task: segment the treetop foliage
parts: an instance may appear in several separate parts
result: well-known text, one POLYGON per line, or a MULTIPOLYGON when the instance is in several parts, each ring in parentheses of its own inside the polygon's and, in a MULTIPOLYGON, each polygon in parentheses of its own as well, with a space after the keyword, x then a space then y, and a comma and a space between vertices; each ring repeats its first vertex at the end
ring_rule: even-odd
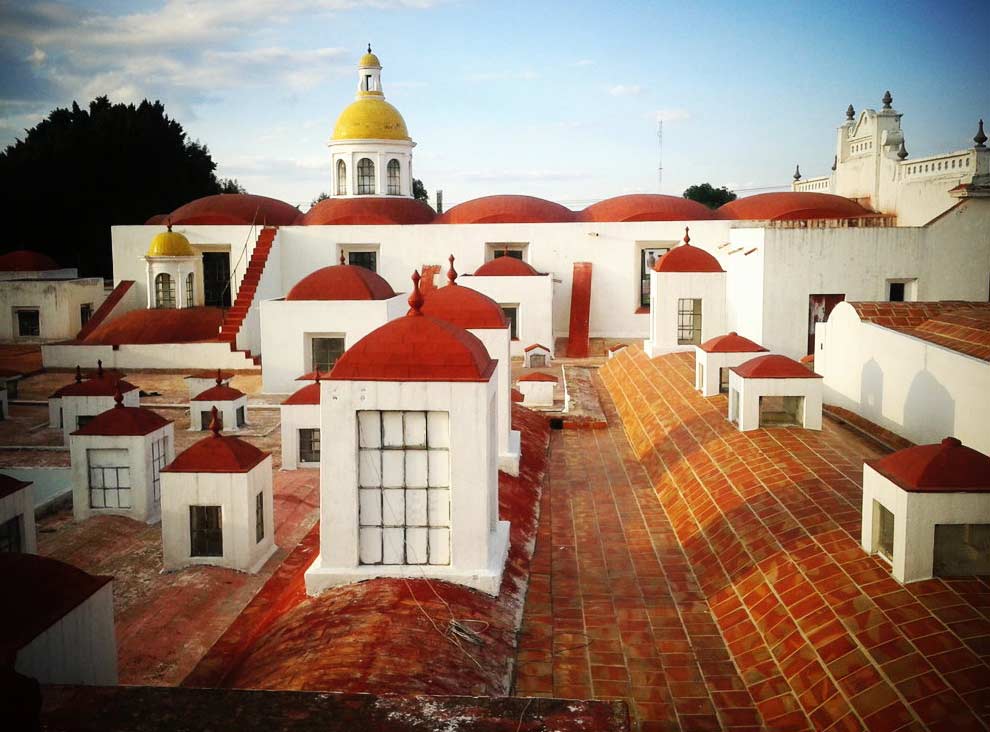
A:
POLYGON ((696 201, 710 208, 715 209, 731 201, 736 200, 737 195, 724 186, 717 188, 706 182, 701 184, 692 185, 683 192, 683 197, 692 200, 696 201))

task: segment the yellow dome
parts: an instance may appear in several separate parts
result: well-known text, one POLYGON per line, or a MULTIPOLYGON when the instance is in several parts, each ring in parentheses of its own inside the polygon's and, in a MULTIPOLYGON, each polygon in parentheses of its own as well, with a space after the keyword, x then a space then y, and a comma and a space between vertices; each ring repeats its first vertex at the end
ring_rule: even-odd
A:
POLYGON ((360 139, 375 139, 406 140, 410 139, 404 119, 395 107, 382 99, 369 97, 357 100, 346 107, 338 118, 331 138, 335 140, 360 139))
POLYGON ((365 68, 371 67, 374 68, 380 68, 381 66, 378 56, 370 52, 364 54, 359 61, 359 68, 365 68))
POLYGON ((167 231, 159 233, 153 238, 148 250, 146 256, 151 257, 175 257, 194 256, 195 254, 187 238, 183 235, 172 231, 170 226, 167 231))

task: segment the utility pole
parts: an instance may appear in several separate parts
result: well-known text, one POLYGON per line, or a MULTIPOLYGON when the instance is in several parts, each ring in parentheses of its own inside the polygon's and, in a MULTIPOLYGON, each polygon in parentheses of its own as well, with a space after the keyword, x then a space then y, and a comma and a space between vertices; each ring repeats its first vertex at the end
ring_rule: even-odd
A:
POLYGON ((663 172, 662 157, 663 135, 663 124, 662 119, 658 119, 657 137, 658 143, 658 193, 662 193, 662 176, 663 172))

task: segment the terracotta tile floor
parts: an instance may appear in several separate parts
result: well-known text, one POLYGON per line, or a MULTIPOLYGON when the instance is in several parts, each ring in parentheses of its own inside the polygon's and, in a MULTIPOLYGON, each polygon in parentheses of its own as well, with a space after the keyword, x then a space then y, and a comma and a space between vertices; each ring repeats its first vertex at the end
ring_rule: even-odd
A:
MULTIPOLYGON (((629 348, 599 371, 614 402, 601 398, 612 423, 608 432, 620 456, 626 454, 617 431, 617 412, 642 471, 634 471, 635 459, 612 464, 601 458, 610 487, 630 476, 630 483, 651 485, 660 503, 646 515, 619 501, 620 523, 645 515, 654 535, 663 524, 673 528, 664 545, 683 550, 688 562, 674 563, 681 577, 698 579, 697 623, 704 627, 707 605, 718 627, 710 642, 724 641, 743 682, 741 687, 755 703, 768 729, 898 730, 983 730, 990 725, 990 582, 986 578, 935 579, 902 586, 891 579, 888 566, 859 548, 862 461, 877 454, 879 447, 828 420, 821 432, 784 428, 741 433, 725 420, 726 397, 703 398, 693 390, 693 355, 679 353, 650 361, 639 348, 629 348)), ((567 562, 568 502, 554 489, 552 536, 550 602, 585 607, 595 572, 584 582, 581 557, 598 542, 607 550, 601 562, 622 561, 622 547, 611 544, 613 521, 587 526, 587 513, 609 515, 601 472, 592 467, 595 460, 568 452, 571 472, 562 477, 563 494, 592 494, 594 506, 572 500, 571 512, 579 541, 577 568, 567 562)), ((653 679, 666 682, 677 712, 710 711, 699 685, 696 705, 678 704, 673 682, 661 665, 653 679)), ((620 633, 623 658, 629 659, 623 617, 617 605, 606 634, 620 633)), ((597 448, 604 435, 565 435, 583 453, 597 448)), ((632 553, 634 564, 652 559, 653 551, 641 543, 632 553)), ((721 698, 722 690, 704 678, 712 704, 721 698)), ((677 607, 686 632, 691 633, 682 607, 677 607)), ((620 680, 607 691, 625 692, 620 680)), ((574 676, 588 686, 583 668, 574 676)), ((664 641, 653 625, 653 642, 664 641)), ((662 570, 670 577, 666 555, 662 570)), ((689 652, 678 660, 692 663, 689 652)))

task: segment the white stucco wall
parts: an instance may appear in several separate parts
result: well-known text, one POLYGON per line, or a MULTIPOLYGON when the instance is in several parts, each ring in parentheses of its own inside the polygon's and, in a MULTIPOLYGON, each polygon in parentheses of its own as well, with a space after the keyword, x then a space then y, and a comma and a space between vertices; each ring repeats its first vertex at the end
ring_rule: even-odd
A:
POLYGON ((803 397, 803 416, 801 420, 804 429, 822 430, 822 379, 816 378, 743 378, 733 371, 729 372, 729 404, 727 417, 736 423, 740 431, 760 429, 760 397, 769 396, 803 397))
POLYGON ((223 342, 194 342, 179 344, 142 344, 111 346, 42 345, 43 362, 46 368, 74 368, 77 364, 84 365, 102 359, 105 367, 124 370, 161 369, 203 369, 248 370, 257 371, 259 367, 242 352, 232 350, 230 344, 223 342))
POLYGON ((553 318, 553 277, 549 276, 464 276, 458 278, 458 284, 479 291, 502 305, 517 305, 517 338, 511 341, 511 357, 522 357, 527 346, 537 343, 547 346, 552 356, 555 344, 553 318))
POLYGON ((678 300, 682 298, 701 299, 701 343, 726 333, 726 274, 722 272, 707 273, 685 272, 650 272, 651 285, 650 338, 644 345, 644 349, 651 358, 674 351, 693 350, 693 345, 678 345, 678 300))
POLYGON ((36 467, 4 467, 0 471, 19 480, 33 483, 32 488, 35 511, 71 492, 72 488, 71 472, 70 468, 36 467))
MULTIPOLYGON (((33 485, 28 485, 23 488, 8 495, 0 498, 0 525, 17 517, 20 517, 20 529, 22 540, 21 552, 33 554, 37 553, 37 539, 33 485)), ((9 471, 2 469, 4 474, 11 475, 9 471)))
MULTIPOLYGON (((238 408, 244 408, 244 426, 248 426, 250 417, 247 407, 247 396, 243 395, 235 400, 227 401, 190 401, 189 405, 190 417, 188 428, 191 431, 203 431, 202 420, 202 413, 211 414, 214 406, 221 415, 223 432, 235 432, 243 427, 237 424, 236 413, 238 408)), ((207 429, 211 418, 207 416, 207 429)))
POLYGON ((695 355, 695 389, 701 392, 703 397, 717 396, 720 392, 720 385, 721 369, 726 369, 740 365, 756 357, 767 354, 761 352, 731 353, 715 352, 709 353, 698 347, 694 347, 695 355))
POLYGON ((75 337, 82 326, 80 309, 82 304, 90 304, 94 313, 105 298, 104 284, 101 278, 52 280, 26 279, 0 281, 0 340, 10 340, 36 342, 42 340, 69 339, 75 337), (39 310, 39 337, 19 337, 15 311, 22 308, 39 310))
MULTIPOLYGON (((115 396, 70 396, 49 400, 49 412, 50 424, 61 427, 63 434, 63 444, 69 445, 71 433, 79 428, 78 419, 82 416, 96 416, 116 406, 115 396), (58 421, 58 412, 61 408, 61 422, 58 421)), ((122 402, 125 407, 140 407, 140 390, 136 388, 122 393, 122 402)))
MULTIPOLYGON (((283 470, 294 470, 300 468, 319 468, 319 462, 300 462, 299 457, 299 429, 320 429, 320 408, 319 404, 311 405, 282 405, 280 410, 281 418, 281 457, 283 470)), ((332 431, 326 437, 331 438, 332 431)), ((321 451, 322 447, 322 432, 321 434, 321 451)), ((296 382, 302 384, 308 382, 296 382)))
POLYGON ((556 386, 556 382, 544 381, 527 381, 521 380, 517 382, 517 389, 524 395, 523 404, 526 406, 553 406, 554 402, 554 390, 556 386))
POLYGON ((490 356, 497 361, 495 376, 496 390, 498 445, 498 459, 499 469, 517 477, 519 469, 521 433, 511 431, 511 377, 509 329, 497 328, 495 329, 469 329, 485 346, 490 356))

